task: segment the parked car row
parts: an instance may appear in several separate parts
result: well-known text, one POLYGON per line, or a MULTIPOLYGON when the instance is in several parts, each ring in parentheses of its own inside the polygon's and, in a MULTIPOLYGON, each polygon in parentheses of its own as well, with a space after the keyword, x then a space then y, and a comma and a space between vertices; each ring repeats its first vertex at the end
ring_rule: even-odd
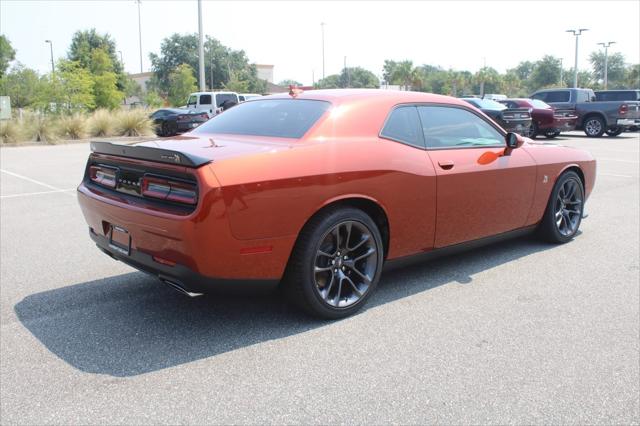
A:
POLYGON ((242 102, 262 96, 262 95, 249 93, 239 94, 235 92, 229 92, 219 91, 217 92, 197 92, 190 94, 186 106, 179 108, 164 108, 156 111, 149 117, 153 120, 156 134, 160 136, 173 136, 194 129, 215 115, 242 102))
POLYGON ((620 91, 600 91, 598 95, 591 89, 569 88, 549 89, 540 90, 532 94, 530 98, 543 101, 555 108, 561 110, 573 111, 577 118, 576 123, 576 129, 584 131, 588 137, 600 137, 605 133, 613 137, 617 136, 626 130, 640 126, 640 91, 636 90, 620 91), (626 96, 627 100, 618 100, 626 96))

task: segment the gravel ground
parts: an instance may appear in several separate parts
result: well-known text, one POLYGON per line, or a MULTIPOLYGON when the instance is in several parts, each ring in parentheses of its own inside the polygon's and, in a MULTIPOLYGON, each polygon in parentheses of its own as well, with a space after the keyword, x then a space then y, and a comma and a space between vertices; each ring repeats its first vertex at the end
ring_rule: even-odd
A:
POLYGON ((263 423, 359 423, 444 424, 571 423, 639 424, 640 420, 639 295, 639 134, 593 140, 572 132, 558 141, 587 149, 598 159, 598 178, 579 237, 564 246, 549 246, 526 237, 384 274, 381 286, 364 312, 339 322, 321 322, 299 314, 276 296, 187 298, 99 252, 89 239, 74 193, 83 171, 88 145, 0 148, 0 246, 0 421, 4 424, 263 423))

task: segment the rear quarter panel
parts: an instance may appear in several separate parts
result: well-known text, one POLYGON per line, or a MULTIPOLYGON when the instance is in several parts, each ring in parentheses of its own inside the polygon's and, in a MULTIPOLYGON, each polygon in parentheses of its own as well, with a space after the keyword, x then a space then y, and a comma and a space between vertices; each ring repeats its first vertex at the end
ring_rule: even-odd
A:
POLYGON ((537 176, 534 199, 527 223, 528 226, 540 222, 546 208, 553 186, 562 173, 571 168, 578 168, 584 176, 585 198, 589 197, 595 184, 596 162, 588 152, 573 148, 558 145, 541 143, 528 143, 522 147, 532 155, 537 164, 537 176))

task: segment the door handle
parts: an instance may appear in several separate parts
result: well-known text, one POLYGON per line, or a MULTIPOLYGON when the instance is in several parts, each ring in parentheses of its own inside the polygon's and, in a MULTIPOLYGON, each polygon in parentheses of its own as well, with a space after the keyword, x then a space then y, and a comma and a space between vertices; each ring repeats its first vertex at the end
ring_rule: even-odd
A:
POLYGON ((449 170, 453 168, 454 166, 454 162, 452 161, 438 161, 438 164, 441 168, 445 170, 449 170))

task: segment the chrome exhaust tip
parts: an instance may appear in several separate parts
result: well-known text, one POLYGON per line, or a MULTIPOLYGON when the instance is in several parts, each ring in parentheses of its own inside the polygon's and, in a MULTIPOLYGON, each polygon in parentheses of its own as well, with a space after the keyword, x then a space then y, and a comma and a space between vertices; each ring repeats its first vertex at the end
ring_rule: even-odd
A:
POLYGON ((192 298, 201 296, 205 293, 200 293, 190 292, 188 291, 179 284, 167 278, 163 277, 159 277, 160 281, 177 291, 192 298))

